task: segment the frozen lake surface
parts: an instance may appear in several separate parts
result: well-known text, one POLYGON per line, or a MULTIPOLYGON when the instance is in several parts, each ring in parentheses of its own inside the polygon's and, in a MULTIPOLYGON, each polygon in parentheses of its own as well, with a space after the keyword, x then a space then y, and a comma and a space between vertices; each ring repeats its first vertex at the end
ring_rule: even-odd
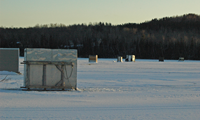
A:
MULTIPOLYGON (((163 119, 170 120, 200 120, 200 61, 190 61, 178 62, 178 60, 166 60, 163 62, 158 62, 158 60, 140 60, 136 59, 136 62, 124 62, 120 63, 116 62, 116 59, 98 59, 98 63, 89 63, 87 58, 78 58, 78 87, 79 91, 23 91, 19 88, 23 85, 23 75, 20 75, 10 72, 4 71, 0 73, 0 120, 7 120, 12 119, 19 120, 24 119, 35 120, 44 119, 48 120, 61 119, 89 120, 93 119, 98 120, 128 119, 143 120, 156 120, 154 119, 163 120, 163 119)), ((20 63, 20 72, 23 74, 24 67, 20 63)), ((20 62, 23 62, 23 57, 20 57, 20 62)))

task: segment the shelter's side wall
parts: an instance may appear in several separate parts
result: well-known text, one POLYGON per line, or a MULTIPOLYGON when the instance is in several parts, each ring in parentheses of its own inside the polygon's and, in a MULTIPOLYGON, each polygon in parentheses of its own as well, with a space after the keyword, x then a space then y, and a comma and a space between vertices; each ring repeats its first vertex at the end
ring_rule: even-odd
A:
POLYGON ((0 49, 0 71, 8 71, 19 72, 19 49, 17 48, 11 48, 9 49, 0 49))

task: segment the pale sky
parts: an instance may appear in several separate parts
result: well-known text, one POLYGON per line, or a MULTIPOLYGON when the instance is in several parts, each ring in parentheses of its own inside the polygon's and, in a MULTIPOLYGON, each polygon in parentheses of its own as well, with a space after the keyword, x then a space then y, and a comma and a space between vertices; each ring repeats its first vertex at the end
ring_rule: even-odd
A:
POLYGON ((110 23, 114 25, 128 23, 139 23, 151 20, 155 18, 159 18, 168 17, 185 14, 192 13, 200 15, 200 0, 0 0, 0 26, 5 27, 32 27, 39 23, 40 25, 54 23, 60 24, 61 23, 67 25, 78 24, 82 24, 82 23, 86 24, 93 23, 104 22, 110 23))

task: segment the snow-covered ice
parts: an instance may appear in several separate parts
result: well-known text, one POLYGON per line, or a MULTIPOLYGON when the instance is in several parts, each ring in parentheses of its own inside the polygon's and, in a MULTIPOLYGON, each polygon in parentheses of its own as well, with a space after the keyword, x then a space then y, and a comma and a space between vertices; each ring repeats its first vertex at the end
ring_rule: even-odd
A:
MULTIPOLYGON (((158 62, 158 60, 140 60, 136 59, 136 62, 121 62, 123 63, 116 62, 116 59, 98 59, 98 63, 89 63, 87 58, 78 58, 78 91, 73 90, 71 91, 23 91, 19 88, 23 85, 23 78, 24 68, 22 63, 19 67, 22 75, 16 74, 12 72, 0 71, 0 120, 7 120, 12 119, 19 120, 23 119, 34 120, 44 119, 48 120, 61 119, 89 120, 93 119, 98 120, 128 119, 143 120, 153 120, 157 119, 162 120, 164 119, 169 120, 200 120, 200 113, 200 61, 192 61, 186 60, 183 62, 178 62, 178 60, 166 60, 163 62, 158 62)), ((24 58, 20 56, 20 62, 22 62, 24 58)))

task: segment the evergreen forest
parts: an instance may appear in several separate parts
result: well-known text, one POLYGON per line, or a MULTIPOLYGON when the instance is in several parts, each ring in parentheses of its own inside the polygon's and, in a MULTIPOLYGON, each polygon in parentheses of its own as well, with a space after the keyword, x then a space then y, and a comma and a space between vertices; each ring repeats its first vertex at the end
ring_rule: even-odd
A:
POLYGON ((113 25, 110 23, 103 23, 77 24, 67 26, 63 24, 56 24, 40 25, 38 24, 33 27, 21 28, 13 28, 0 27, 0 48, 20 48, 20 56, 23 56, 25 48, 40 48, 63 49, 78 49, 78 57, 86 57, 86 58, 90 55, 98 55, 99 58, 117 58, 117 56, 122 56, 125 58, 126 55, 134 55, 138 58, 143 59, 157 59, 160 57, 164 57, 164 59, 178 59, 179 57, 183 57, 190 60, 200 60, 200 15, 192 14, 191 13, 180 16, 166 17, 158 19, 154 19, 141 23, 128 23, 117 25, 113 25))

